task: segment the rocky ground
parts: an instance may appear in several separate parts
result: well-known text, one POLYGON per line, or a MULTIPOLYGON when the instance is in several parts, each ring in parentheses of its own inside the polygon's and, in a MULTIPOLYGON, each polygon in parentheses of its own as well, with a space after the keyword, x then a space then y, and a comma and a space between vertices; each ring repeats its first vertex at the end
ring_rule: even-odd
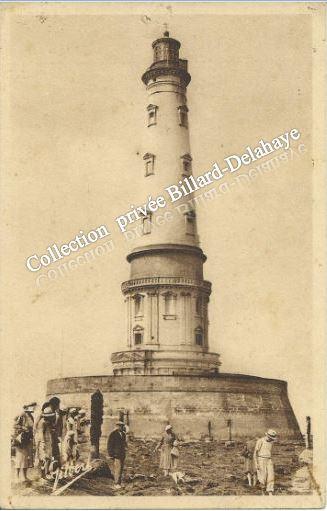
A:
MULTIPOLYGON (((154 453, 155 441, 130 440, 124 471, 124 485, 121 489, 115 490, 110 476, 96 475, 84 476, 65 491, 64 496, 87 495, 101 496, 110 495, 142 496, 175 495, 262 495, 259 487, 249 488, 246 483, 244 471, 244 460, 240 454, 243 444, 237 443, 227 447, 224 442, 206 442, 202 441, 185 443, 180 445, 179 470, 185 474, 185 481, 177 484, 169 477, 164 477, 158 467, 159 461, 159 453, 154 453)), ((275 443, 274 448, 274 460, 276 476, 276 495, 294 495, 296 491, 292 487, 292 479, 296 471, 300 466, 298 456, 303 450, 303 445, 296 443, 275 443)), ((49 494, 52 489, 52 485, 41 480, 37 477, 37 473, 33 469, 28 476, 33 479, 29 484, 15 484, 13 489, 15 494, 24 495, 49 494)), ((111 464, 104 453, 103 458, 111 464)))

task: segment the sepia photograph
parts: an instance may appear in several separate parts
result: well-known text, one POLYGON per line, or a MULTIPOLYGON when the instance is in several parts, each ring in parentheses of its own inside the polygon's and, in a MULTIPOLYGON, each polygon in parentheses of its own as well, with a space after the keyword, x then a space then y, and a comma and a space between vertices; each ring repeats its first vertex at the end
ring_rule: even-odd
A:
POLYGON ((321 508, 325 506, 326 338, 325 270, 326 4, 317 2, 116 2, 9 2, 1 4, 1 123, 2 296, 1 363, 1 507, 5 509, 116 509, 321 508))

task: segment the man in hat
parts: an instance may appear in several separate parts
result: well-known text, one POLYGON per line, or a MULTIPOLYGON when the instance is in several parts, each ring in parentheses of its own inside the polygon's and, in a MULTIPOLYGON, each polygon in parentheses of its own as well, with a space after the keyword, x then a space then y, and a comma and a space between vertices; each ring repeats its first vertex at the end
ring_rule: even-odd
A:
POLYGON ((60 399, 56 396, 54 396, 49 399, 49 405, 52 411, 55 415, 55 421, 53 429, 53 451, 55 459, 60 463, 62 448, 63 425, 64 423, 63 419, 64 417, 64 412, 60 408, 60 399))
POLYGON ((122 475, 126 453, 126 434, 124 430, 125 426, 124 422, 118 421, 115 429, 109 436, 107 446, 109 457, 113 458, 114 462, 113 469, 114 476, 115 488, 121 488, 122 475))
POLYGON ((265 434, 265 436, 257 440, 256 446, 255 446, 253 458, 259 481, 261 485, 263 490, 265 489, 269 495, 272 495, 274 490, 274 468, 273 463, 271 457, 273 444, 277 437, 276 431, 269 429, 265 434))

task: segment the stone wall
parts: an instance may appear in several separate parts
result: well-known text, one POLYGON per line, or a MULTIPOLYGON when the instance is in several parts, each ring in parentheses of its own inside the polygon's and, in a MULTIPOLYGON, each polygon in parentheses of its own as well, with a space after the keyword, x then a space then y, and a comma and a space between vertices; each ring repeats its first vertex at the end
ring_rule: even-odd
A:
POLYGON ((234 439, 262 435, 268 427, 276 429, 281 438, 300 438, 300 430, 287 396, 287 383, 279 380, 267 379, 244 375, 221 374, 214 377, 178 376, 96 376, 57 379, 48 381, 47 396, 58 395, 61 399, 64 406, 82 406, 89 411, 90 405, 90 396, 98 387, 104 395, 104 416, 103 433, 105 437, 113 427, 121 411, 128 413, 131 432, 138 437, 159 437, 168 422, 172 423, 177 434, 185 438, 199 438, 208 434, 208 424, 210 420, 212 436, 216 439, 228 439, 228 420, 232 421, 232 435, 234 439))

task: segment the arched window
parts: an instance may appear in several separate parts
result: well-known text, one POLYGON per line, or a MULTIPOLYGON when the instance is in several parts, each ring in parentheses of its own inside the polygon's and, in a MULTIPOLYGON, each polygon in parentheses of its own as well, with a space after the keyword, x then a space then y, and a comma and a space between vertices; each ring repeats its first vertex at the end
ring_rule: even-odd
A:
POLYGON ((195 330, 195 344, 201 346, 203 345, 203 329, 201 327, 197 327, 195 330))

